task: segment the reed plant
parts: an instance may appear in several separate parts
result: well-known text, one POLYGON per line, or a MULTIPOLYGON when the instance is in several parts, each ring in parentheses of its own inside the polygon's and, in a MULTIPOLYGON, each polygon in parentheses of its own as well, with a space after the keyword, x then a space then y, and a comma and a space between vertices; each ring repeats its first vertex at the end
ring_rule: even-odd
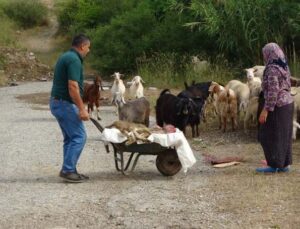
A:
POLYGON ((146 58, 140 59, 137 63, 137 70, 139 75, 146 81, 148 85, 155 86, 161 88, 183 88, 186 81, 189 85, 193 81, 198 82, 211 81, 215 81, 220 83, 225 84, 231 79, 240 77, 240 72, 239 68, 234 68, 230 67, 227 61, 222 56, 218 57, 216 61, 205 60, 194 63, 191 56, 179 56, 174 53, 168 54, 156 54, 150 58, 146 58))

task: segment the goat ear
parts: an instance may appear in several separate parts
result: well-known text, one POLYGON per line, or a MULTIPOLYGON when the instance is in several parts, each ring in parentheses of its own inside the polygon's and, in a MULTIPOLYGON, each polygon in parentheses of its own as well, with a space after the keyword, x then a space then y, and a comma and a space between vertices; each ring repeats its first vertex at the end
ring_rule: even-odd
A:
POLYGON ((213 93, 217 93, 219 88, 218 89, 218 85, 214 85, 212 89, 213 93))
POLYGON ((182 110, 183 104, 181 100, 179 101, 177 102, 179 103, 176 103, 175 109, 176 107, 175 112, 176 110, 176 115, 180 115, 182 110))

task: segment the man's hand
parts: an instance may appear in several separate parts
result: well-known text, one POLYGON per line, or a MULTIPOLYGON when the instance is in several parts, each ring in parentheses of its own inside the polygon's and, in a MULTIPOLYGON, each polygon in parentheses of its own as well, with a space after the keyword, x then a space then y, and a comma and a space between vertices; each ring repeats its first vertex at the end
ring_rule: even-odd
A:
POLYGON ((75 103, 79 110, 79 118, 84 121, 90 120, 89 119, 89 115, 85 108, 85 107, 81 98, 80 95, 78 82, 77 81, 69 80, 68 83, 68 87, 70 96, 72 99, 74 103, 75 103))
POLYGON ((268 111, 265 109, 263 109, 259 117, 259 122, 260 124, 264 124, 266 122, 268 114, 268 111))
POLYGON ((79 118, 84 121, 90 120, 89 119, 89 113, 85 110, 87 109, 81 109, 83 110, 79 110, 79 118))

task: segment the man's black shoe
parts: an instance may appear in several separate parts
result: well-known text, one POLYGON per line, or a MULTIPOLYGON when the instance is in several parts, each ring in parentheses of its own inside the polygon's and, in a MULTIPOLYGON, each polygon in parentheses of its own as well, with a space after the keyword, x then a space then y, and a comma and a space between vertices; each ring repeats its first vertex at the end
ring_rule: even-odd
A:
POLYGON ((90 178, 88 176, 80 173, 79 174, 76 168, 75 173, 76 173, 82 177, 84 179, 88 180, 90 178))
POLYGON ((81 183, 85 181, 86 179, 82 177, 82 176, 77 173, 73 172, 69 172, 65 173, 61 171, 59 175, 62 178, 66 181, 72 183, 81 183))
POLYGON ((83 179, 88 180, 89 178, 87 175, 76 173, 83 178, 83 179))

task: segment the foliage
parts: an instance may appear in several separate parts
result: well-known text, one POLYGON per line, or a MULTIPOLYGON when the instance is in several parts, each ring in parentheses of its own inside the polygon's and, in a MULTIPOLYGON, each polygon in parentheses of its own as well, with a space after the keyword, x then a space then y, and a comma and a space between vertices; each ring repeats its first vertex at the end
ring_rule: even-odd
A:
POLYGON ((235 61, 242 62, 249 65, 261 62, 261 48, 268 42, 273 41, 278 43, 286 49, 291 48, 291 40, 300 37, 300 32, 299 28, 300 22, 300 5, 298 1, 264 0, 247 0, 239 1, 235 0, 217 1, 203 0, 205 1, 194 0, 189 9, 197 16, 198 21, 187 24, 187 26, 199 27, 198 29, 208 35, 208 37, 215 40, 219 51, 225 54, 230 61, 235 61))
POLYGON ((267 43, 274 41, 283 47, 293 65, 292 70, 298 72, 298 66, 296 62, 300 53, 300 2, 295 0, 177 0, 145 0, 141 1, 135 0, 77 0, 71 1, 67 0, 60 14, 60 21, 63 31, 72 34, 85 31, 92 39, 92 58, 93 66, 103 74, 109 74, 115 71, 131 73, 139 71, 146 72, 150 71, 163 72, 166 83, 170 80, 180 81, 184 78, 195 78, 188 68, 178 67, 190 64, 187 60, 194 55, 205 57, 216 67, 221 59, 221 69, 225 71, 224 66, 232 69, 224 72, 230 72, 256 64, 262 64, 261 48, 267 43), (174 62, 174 66, 164 66, 164 58, 171 57, 174 62), (162 66, 156 68, 150 61, 162 66))
POLYGON ((135 7, 138 0, 83 0, 69 0, 61 3, 61 9, 59 12, 59 19, 62 32, 68 31, 72 33, 76 33, 102 25, 109 24, 111 19, 118 15, 121 15, 129 9, 135 7))
POLYGON ((38 0, 11 0, 13 1, 9 1, 4 5, 3 10, 6 15, 14 20, 21 26, 25 28, 34 27, 32 26, 41 25, 47 23, 47 9, 45 5, 43 4, 38 0))
MULTIPOLYGON (((15 26, 12 20, 9 19, 3 12, 3 1, 0 1, 0 19, 1 23, 0 42, 0 46, 14 45, 15 43, 15 30, 14 32, 15 26)), ((0 65, 1 63, 1 58, 0 60, 0 65)))

